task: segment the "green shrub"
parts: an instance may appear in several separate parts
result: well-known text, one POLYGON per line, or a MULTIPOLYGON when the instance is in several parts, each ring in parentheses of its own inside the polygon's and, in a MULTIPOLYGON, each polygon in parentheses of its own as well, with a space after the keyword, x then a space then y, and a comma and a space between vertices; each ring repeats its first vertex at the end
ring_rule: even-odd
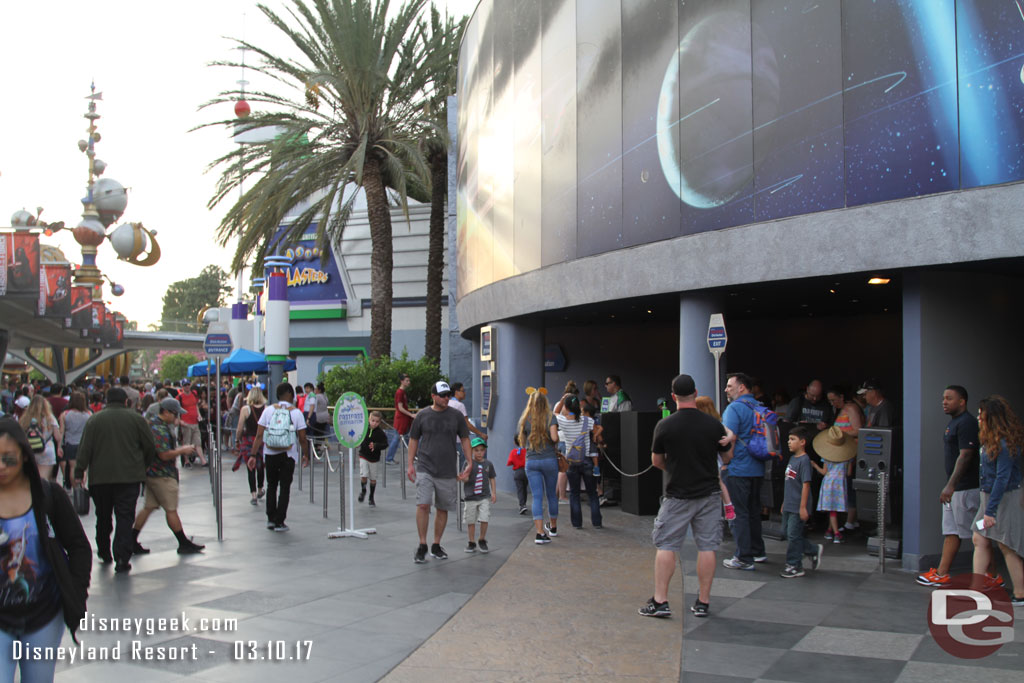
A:
POLYGON ((196 356, 190 353, 183 352, 165 356, 162 360, 160 370, 160 375, 161 379, 175 381, 185 378, 189 366, 197 362, 196 356))
MULTIPOLYGON (((351 391, 363 396, 368 407, 393 409, 395 392, 399 384, 399 373, 405 373, 410 376, 412 383, 407 393, 410 409, 431 405, 430 390, 435 382, 448 379, 441 374, 437 361, 427 358, 411 361, 406 351, 400 357, 372 359, 364 357, 359 363, 348 366, 334 366, 324 378, 325 388, 330 404, 334 404, 343 393, 351 391)), ((390 412, 385 414, 385 419, 390 422, 393 416, 390 412)))

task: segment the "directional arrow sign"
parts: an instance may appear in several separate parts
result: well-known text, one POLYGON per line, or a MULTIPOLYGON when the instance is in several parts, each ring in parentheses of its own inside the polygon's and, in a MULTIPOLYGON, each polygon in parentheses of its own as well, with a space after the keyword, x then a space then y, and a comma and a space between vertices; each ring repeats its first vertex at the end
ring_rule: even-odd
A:
POLYGON ((725 351, 727 343, 727 336, 723 314, 713 314, 710 318, 707 336, 707 342, 710 353, 719 354, 725 351))
POLYGON ((334 412, 334 430, 340 444, 345 447, 356 448, 360 446, 366 434, 368 426, 368 413, 364 399, 359 395, 353 392, 346 392, 337 401, 334 412))

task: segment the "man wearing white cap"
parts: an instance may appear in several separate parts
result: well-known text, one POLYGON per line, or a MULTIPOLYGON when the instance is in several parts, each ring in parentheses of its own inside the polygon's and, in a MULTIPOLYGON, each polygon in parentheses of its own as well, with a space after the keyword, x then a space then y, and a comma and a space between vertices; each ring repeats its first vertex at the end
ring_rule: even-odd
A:
POLYGON ((430 557, 447 560, 447 555, 440 543, 447 522, 448 512, 458 505, 457 481, 465 481, 470 470, 468 462, 464 471, 458 472, 458 460, 455 446, 457 437, 465 453, 471 452, 467 422, 462 414, 447 405, 453 392, 446 382, 438 381, 431 388, 432 406, 417 413, 409 432, 409 460, 407 473, 408 479, 416 484, 417 500, 416 520, 420 543, 414 557, 415 563, 425 563, 428 552, 426 541, 431 505, 436 509, 433 544, 429 548, 430 557))

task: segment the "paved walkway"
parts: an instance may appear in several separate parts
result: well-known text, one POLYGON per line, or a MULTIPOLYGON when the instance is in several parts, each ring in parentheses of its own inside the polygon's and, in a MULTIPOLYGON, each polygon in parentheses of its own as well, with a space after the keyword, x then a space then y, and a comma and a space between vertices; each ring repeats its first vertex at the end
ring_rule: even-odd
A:
MULTIPOLYGON (((565 506, 559 535, 550 546, 534 546, 530 519, 516 514, 513 497, 500 493, 488 535, 491 554, 464 554, 465 538, 451 522, 444 543, 451 559, 416 565, 411 561, 416 542, 413 499, 401 500, 395 467, 389 488, 378 488, 378 508, 357 507, 356 526, 376 526, 378 534, 366 540, 325 538, 338 524, 337 474, 329 482, 330 519, 322 519, 321 472, 317 469, 316 504, 294 487, 287 534, 265 530, 263 508, 250 506, 243 472, 225 473, 225 541, 218 544, 206 470, 184 471, 181 512, 186 531, 208 546, 204 556, 177 556, 175 539, 155 514, 141 536, 153 554, 134 559, 130 576, 114 576, 111 566, 94 565, 89 610, 99 618, 189 618, 189 631, 156 623, 152 633, 116 632, 79 632, 84 648, 120 647, 120 660, 59 663, 57 680, 78 682, 163 681, 377 681, 558 681, 579 678, 613 681, 853 681, 1020 680, 1024 665, 1024 616, 1019 609, 1015 641, 983 660, 958 660, 942 652, 927 633, 925 617, 929 593, 904 572, 877 573, 876 562, 855 545, 827 547, 823 569, 802 579, 781 580, 783 544, 769 541, 769 562, 751 573, 717 569, 710 619, 690 618, 695 552, 688 544, 669 597, 676 616, 669 620, 644 619, 635 613, 651 593, 653 551, 649 544, 650 520, 606 509, 605 530, 571 530, 565 506), (195 645, 183 662, 156 659, 195 645)), ((82 519, 91 538, 95 518, 82 519)))

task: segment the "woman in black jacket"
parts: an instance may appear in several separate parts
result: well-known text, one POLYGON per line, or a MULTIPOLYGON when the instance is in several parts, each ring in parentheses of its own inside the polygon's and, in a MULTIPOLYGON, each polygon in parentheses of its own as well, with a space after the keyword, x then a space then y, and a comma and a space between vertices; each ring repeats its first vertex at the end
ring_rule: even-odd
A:
POLYGON ((53 678, 56 660, 22 658, 15 661, 15 650, 33 647, 57 647, 63 635, 63 620, 73 636, 85 612, 91 569, 91 546, 68 497, 60 487, 40 478, 27 437, 18 423, 11 418, 0 418, 0 680, 11 681, 20 664, 22 681, 47 681, 53 678), (14 642, 20 642, 25 648, 15 648, 14 642))

